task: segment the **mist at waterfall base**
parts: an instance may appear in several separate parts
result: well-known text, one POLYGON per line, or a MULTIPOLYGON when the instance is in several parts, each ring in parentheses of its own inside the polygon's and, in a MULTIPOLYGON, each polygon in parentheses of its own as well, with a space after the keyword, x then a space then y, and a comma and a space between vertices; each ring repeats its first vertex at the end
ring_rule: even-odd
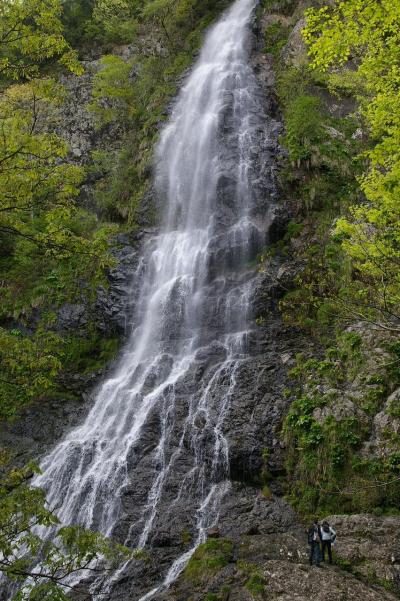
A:
MULTIPOLYGON (((182 89, 167 124, 162 131, 155 158, 155 186, 158 206, 166 207, 160 231, 148 237, 141 252, 142 258, 133 277, 132 291, 139 291, 131 335, 112 376, 102 384, 86 420, 67 435, 41 463, 42 474, 33 483, 45 489, 50 506, 55 507, 62 524, 80 524, 116 538, 131 548, 151 547, 167 521, 173 529, 190 528, 192 543, 184 552, 177 550, 158 585, 140 599, 152 599, 179 575, 197 546, 205 540, 207 530, 217 524, 221 501, 229 490, 229 443, 224 434, 224 424, 229 417, 231 399, 235 389, 237 368, 248 357, 248 337, 253 325, 251 305, 254 275, 254 260, 266 241, 269 220, 265 184, 267 175, 257 152, 264 134, 263 98, 249 61, 250 26, 257 0, 237 0, 207 35, 200 55, 182 89)), ((93 594, 105 586, 109 591, 127 566, 123 566, 106 584, 92 583, 93 594)))

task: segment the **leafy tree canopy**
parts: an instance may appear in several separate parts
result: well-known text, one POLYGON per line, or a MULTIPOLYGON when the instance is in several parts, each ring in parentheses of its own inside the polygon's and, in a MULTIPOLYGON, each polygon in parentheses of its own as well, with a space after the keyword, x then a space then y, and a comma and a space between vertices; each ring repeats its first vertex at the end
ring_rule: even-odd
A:
POLYGON ((0 417, 13 417, 29 399, 43 397, 52 387, 62 367, 63 347, 61 338, 50 334, 48 323, 38 328, 34 335, 24 331, 20 324, 33 306, 38 306, 37 299, 24 297, 21 290, 32 277, 30 270, 38 268, 40 254, 46 259, 47 272, 55 270, 57 279, 43 278, 41 272, 36 273, 36 296, 41 296, 54 303, 56 294, 64 285, 60 280, 62 274, 68 278, 68 289, 78 286, 80 276, 95 282, 98 275, 110 261, 107 251, 111 228, 94 223, 75 203, 85 171, 68 160, 68 145, 57 133, 59 110, 64 98, 64 88, 49 75, 55 69, 55 59, 64 67, 77 74, 83 72, 74 53, 63 36, 60 17, 62 5, 58 0, 0 1, 0 263, 1 272, 0 289, 2 327, 0 331, 1 346, 0 417), (17 323, 13 333, 6 324, 17 323), (39 281, 42 289, 39 294, 39 281))
POLYGON ((62 6, 60 0, 0 0, 0 74, 4 77, 15 79, 34 77, 38 75, 40 66, 50 59, 57 58, 60 64, 77 73, 81 73, 82 69, 77 60, 76 54, 70 47, 63 35, 63 28, 60 17, 61 17, 62 6))
POLYGON ((113 121, 121 120, 125 122, 135 116, 135 96, 134 87, 130 77, 133 68, 132 64, 115 55, 107 55, 102 57, 100 61, 101 69, 95 78, 92 95, 93 101, 89 106, 98 119, 100 125, 105 125, 113 121))
POLYGON ((370 138, 370 148, 364 153, 369 165, 368 171, 360 178, 360 184, 366 200, 350 207, 349 214, 338 220, 336 227, 336 234, 347 254, 353 259, 354 265, 364 286, 359 287, 355 303, 359 307, 354 311, 362 317, 375 315, 374 319, 383 327, 399 330, 400 313, 400 90, 400 0, 345 0, 319 10, 312 9, 307 12, 307 25, 303 34, 308 45, 312 68, 327 73, 331 87, 350 92, 357 97, 365 128, 370 138))
POLYGON ((93 24, 97 24, 104 32, 104 38, 106 42, 123 43, 127 43, 132 42, 138 29, 138 22, 137 20, 143 0, 97 0, 94 7, 93 14, 93 24))
POLYGON ((82 168, 66 163, 67 145, 60 137, 49 131, 49 125, 56 106, 61 100, 61 87, 50 79, 36 79, 24 84, 18 84, 8 87, 0 97, 0 122, 2 133, 0 140, 0 232, 22 236, 32 239, 42 246, 59 250, 67 243, 70 235, 61 225, 63 220, 70 215, 73 210, 72 198, 78 194, 78 188, 83 176, 82 168), (38 232, 36 226, 36 219, 41 215, 46 216, 38 232))

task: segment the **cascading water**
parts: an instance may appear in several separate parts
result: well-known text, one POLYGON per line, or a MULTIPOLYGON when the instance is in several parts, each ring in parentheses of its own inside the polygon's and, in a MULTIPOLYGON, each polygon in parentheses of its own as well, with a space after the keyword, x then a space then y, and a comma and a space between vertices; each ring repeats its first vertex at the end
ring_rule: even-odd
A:
MULTIPOLYGON (((134 276, 133 287, 140 290, 132 333, 113 375, 100 387, 94 404, 83 424, 69 433, 41 463, 42 474, 34 482, 46 490, 48 500, 64 523, 78 523, 116 537, 133 548, 162 543, 163 535, 174 546, 172 530, 186 527, 192 534, 192 546, 182 554, 177 551, 164 571, 164 587, 169 585, 180 572, 198 544, 206 538, 206 530, 217 523, 221 498, 229 489, 229 445, 223 430, 235 388, 237 367, 248 357, 247 340, 251 324, 251 296, 254 271, 250 264, 266 241, 268 202, 265 198, 265 179, 271 179, 255 150, 264 135, 262 94, 248 60, 249 27, 256 0, 237 0, 208 34, 198 60, 181 91, 157 148, 155 182, 158 203, 166 207, 162 227, 144 244, 142 265, 134 276)), ((154 598, 161 583, 142 599, 154 598)))

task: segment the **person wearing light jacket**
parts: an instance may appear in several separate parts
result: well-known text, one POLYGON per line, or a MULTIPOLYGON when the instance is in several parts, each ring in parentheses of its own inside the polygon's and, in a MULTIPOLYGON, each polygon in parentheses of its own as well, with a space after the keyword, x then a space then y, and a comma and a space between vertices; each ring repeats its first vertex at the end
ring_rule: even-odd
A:
POLYGON ((320 533, 322 545, 322 558, 325 562, 325 550, 327 549, 328 553, 329 563, 332 564, 332 545, 336 538, 336 533, 332 527, 331 527, 327 521, 324 521, 320 529, 320 533))

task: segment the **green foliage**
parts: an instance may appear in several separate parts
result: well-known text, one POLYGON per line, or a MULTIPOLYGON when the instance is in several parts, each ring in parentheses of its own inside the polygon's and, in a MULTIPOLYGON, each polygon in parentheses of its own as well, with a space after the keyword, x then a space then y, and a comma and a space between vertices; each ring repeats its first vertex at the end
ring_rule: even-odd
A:
POLYGON ((86 530, 81 527, 60 526, 57 516, 46 506, 44 493, 41 489, 29 487, 28 482, 32 474, 39 469, 32 464, 23 469, 9 471, 0 481, 0 552, 2 556, 0 571, 10 580, 20 584, 20 588, 14 597, 15 601, 65 601, 69 598, 67 589, 62 586, 69 574, 82 572, 96 567, 100 560, 116 565, 129 557, 130 553, 127 549, 113 544, 98 533, 86 530), (40 534, 33 527, 41 527, 40 534), (40 565, 35 564, 40 559, 40 565))
POLYGON ((142 16, 146 18, 153 18, 155 17, 161 20, 166 19, 172 12, 175 4, 174 0, 149 0, 145 5, 142 11, 142 16))
POLYGON ((287 114, 286 123, 286 131, 285 144, 288 149, 290 158, 292 161, 299 164, 302 161, 311 161, 314 149, 322 142, 323 135, 321 113, 321 102, 317 97, 304 95, 295 98, 291 104, 287 114))
POLYGON ((265 52, 270 53, 276 58, 278 58, 281 51, 287 42, 289 32, 288 28, 284 26, 281 22, 275 22, 268 26, 265 31, 265 52))
POLYGON ((232 556, 233 546, 232 542, 226 539, 209 539, 198 547, 189 562, 183 573, 185 579, 197 582, 202 580, 205 577, 209 577, 210 573, 216 573, 228 564, 232 556))
MULTIPOLYGON (((286 191, 299 213, 304 215, 305 226, 292 246, 290 239, 284 251, 293 255, 304 266, 295 279, 295 286, 280 303, 287 322, 308 330, 326 344, 325 356, 321 359, 302 360, 291 374, 302 382, 285 424, 288 453, 289 496, 302 513, 376 510, 389 511, 398 504, 400 488, 396 478, 399 439, 389 430, 379 459, 364 461, 359 449, 386 397, 399 381, 400 363, 395 343, 387 344, 392 359, 371 373, 360 374, 366 363, 359 334, 353 332, 337 335, 351 319, 369 321, 390 332, 398 332, 399 308, 399 166, 398 146, 400 129, 396 119, 398 109, 400 12, 398 2, 337 1, 327 6, 308 10, 304 37, 308 46, 311 65, 297 68, 278 65, 277 91, 284 111, 286 134, 283 140, 291 163, 286 172, 286 191), (335 409, 335 403, 341 403, 341 390, 348 390, 355 376, 362 394, 352 400, 364 412, 363 424, 342 416, 335 409), (334 118, 332 108, 341 104, 355 107, 353 116, 334 118), (331 388, 331 394, 320 392, 331 388)), ((395 403, 388 410, 396 416, 397 408, 395 403)))
POLYGON ((399 401, 393 401, 388 405, 387 410, 387 412, 392 416, 398 418, 400 418, 400 405, 399 401))
POLYGON ((356 131, 357 123, 351 117, 335 118, 330 115, 320 96, 317 92, 317 82, 307 67, 281 67, 278 76, 277 91, 284 109, 286 134, 282 141, 288 150, 290 160, 293 166, 301 167, 306 170, 306 181, 302 184, 310 187, 309 192, 311 202, 319 187, 313 191, 319 180, 315 177, 323 178, 320 184, 325 185, 332 181, 332 188, 337 187, 350 180, 356 166, 351 163, 357 148, 357 142, 351 136, 356 131), (328 173, 320 173, 323 168, 328 173))
POLYGON ((102 174, 102 178, 98 182, 95 194, 96 201, 104 216, 117 222, 125 222, 131 226, 135 225, 136 214, 141 201, 145 193, 147 180, 144 173, 149 160, 150 150, 145 150, 142 155, 136 155, 136 148, 137 140, 129 139, 121 150, 116 152, 111 162, 109 158, 109 153, 103 152, 95 152, 94 157, 96 170, 102 174))
POLYGON ((270 488, 267 484, 264 484, 261 491, 263 496, 267 499, 272 499, 273 497, 273 495, 270 488))
POLYGON ((56 392, 58 378, 64 369, 65 351, 68 344, 52 331, 56 306, 85 294, 88 300, 96 285, 102 280, 104 269, 113 263, 108 253, 109 239, 115 228, 99 223, 95 215, 78 208, 75 203, 84 174, 83 169, 69 162, 67 143, 55 133, 58 123, 58 110, 64 99, 64 89, 48 74, 55 71, 54 61, 78 75, 83 71, 63 34, 61 19, 62 4, 57 1, 26 0, 9 3, 3 1, 0 12, 0 123, 2 135, 0 139, 0 361, 2 376, 0 383, 0 419, 13 419, 28 402, 47 398, 56 392), (34 328, 31 320, 35 313, 34 328))
POLYGON ((290 220, 286 227, 286 231, 283 237, 276 242, 269 245, 265 250, 261 252, 257 259, 260 266, 259 268, 262 273, 265 269, 263 265, 268 257, 275 256, 278 254, 282 256, 287 255, 289 251, 289 247, 291 240, 296 238, 300 233, 303 227, 303 223, 298 223, 294 220, 290 220))
POLYGON ((64 353, 63 368, 68 371, 75 373, 92 373, 98 370, 115 358, 120 345, 120 338, 106 338, 94 329, 86 333, 85 337, 71 336, 65 339, 64 344, 65 349, 64 353))
POLYGON ((278 12, 281 14, 291 14, 296 3, 296 0, 261 0, 260 4, 263 9, 270 12, 278 12))
POLYGON ((349 279, 349 269, 338 245, 325 245, 321 244, 307 247, 304 252, 304 267, 295 279, 295 288, 286 294, 279 304, 287 322, 301 327, 319 336, 330 328, 339 314, 341 307, 338 302, 338 296, 339 290, 346 286, 349 279))
POLYGON ((191 533, 189 530, 185 530, 182 534, 182 543, 185 545, 187 545, 191 543, 193 538, 191 533))
POLYGON ((20 85, 14 85, 7 88, 0 97, 1 126, 3 134, 0 140, 0 235, 19 236, 33 241, 48 252, 65 253, 69 254, 82 245, 82 240, 74 236, 67 225, 74 210, 72 199, 78 192, 78 188, 83 176, 82 169, 65 162, 67 147, 64 141, 54 134, 44 130, 43 120, 50 124, 55 103, 59 103, 61 99, 61 89, 53 80, 43 79, 20 85))
POLYGON ((0 389, 0 419, 10 419, 27 403, 33 399, 38 399, 51 392, 54 388, 55 378, 59 374, 62 365, 63 343, 62 339, 50 331, 37 330, 32 337, 23 336, 19 330, 6 331, 0 328, 0 366, 1 370, 0 389))
POLYGON ((345 252, 353 260, 360 283, 357 296, 353 303, 354 309, 364 318, 374 320, 384 328, 393 328, 398 331, 397 323, 400 316, 400 284, 398 264, 400 259, 399 198, 400 166, 400 117, 399 91, 400 73, 400 14, 398 1, 385 0, 363 3, 358 0, 339 1, 331 7, 308 11, 304 36, 308 45, 312 68, 331 74, 329 81, 332 88, 340 88, 342 78, 347 83, 351 77, 355 83, 353 90, 357 96, 365 127, 371 137, 371 147, 363 153, 368 162, 368 170, 358 179, 366 200, 351 205, 347 215, 339 219, 336 225, 336 234, 345 252))
POLYGON ((270 496, 270 492, 269 492, 267 484, 272 478, 269 468, 270 451, 268 448, 264 448, 262 454, 262 463, 261 478, 265 485, 265 496, 270 496))
MULTIPOLYGON (((27 83, 11 85, 3 90, 0 96, 1 128, 0 153, 0 235, 3 241, 3 248, 11 254, 15 243, 12 239, 19 237, 34 243, 49 255, 66 258, 78 253, 91 253, 89 241, 80 235, 76 235, 71 223, 76 211, 74 200, 78 193, 83 176, 82 169, 67 162, 67 143, 53 132, 56 121, 57 108, 63 100, 63 89, 53 79, 36 77, 27 83)), ((59 19, 61 6, 57 1, 49 3, 33 1, 9 3, 2 9, 0 21, 0 33, 3 37, 3 65, 2 76, 16 78, 39 76, 41 63, 47 59, 61 54, 63 63, 76 72, 81 72, 81 67, 72 60, 67 43, 62 36, 62 26, 59 19)))
POLYGON ((379 506, 385 511, 398 504, 400 492, 400 483, 396 477, 400 468, 400 456, 397 450, 399 441, 393 440, 393 451, 383 453, 375 460, 364 460, 362 452, 362 442, 371 435, 372 419, 381 408, 383 400, 388 394, 387 388, 391 375, 386 364, 376 365, 376 372, 365 371, 365 357, 362 348, 362 339, 357 332, 346 332, 337 336, 336 344, 327 348, 322 359, 313 358, 306 361, 300 355, 290 375, 299 382, 296 400, 292 403, 284 423, 283 433, 287 444, 288 493, 291 500, 300 512, 310 517, 316 512, 324 513, 369 511, 379 506), (371 421, 364 419, 360 422, 356 409, 349 415, 340 410, 343 394, 342 385, 348 397, 349 391, 346 387, 358 376, 359 386, 364 385, 365 394, 360 398, 355 396, 353 402, 371 416, 371 421))
POLYGON ((88 23, 86 30, 89 31, 96 25, 98 29, 97 34, 104 43, 131 43, 135 38, 138 28, 137 16, 143 3, 138 0, 97 0, 94 5, 92 22, 88 23))
POLYGON ((94 215, 82 210, 77 210, 74 215, 67 223, 71 235, 78 236, 83 240, 87 249, 68 254, 43 253, 42 248, 37 246, 36 242, 22 238, 12 242, 12 253, 5 254, 0 261, 0 273, 1 277, 0 292, 1 297, 0 320, 19 320, 25 323, 37 309, 45 310, 68 301, 72 302, 82 299, 82 293, 86 293, 89 297, 93 294, 95 286, 103 282, 103 269, 113 265, 114 261, 107 253, 110 237, 116 229, 107 225, 99 226, 94 215))
POLYGON ((64 36, 73 48, 81 47, 93 41, 93 36, 88 35, 91 30, 92 18, 94 4, 93 0, 63 0, 62 5, 62 13, 61 17, 64 28, 64 36))
POLYGON ((260 572, 260 566, 255 563, 247 561, 239 560, 237 563, 237 567, 239 574, 245 578, 244 587, 248 591, 250 592, 253 597, 257 598, 264 597, 266 581, 260 572))
MULTIPOLYGON (((294 255, 304 267, 296 276, 294 289, 290 291, 280 303, 285 319, 290 323, 308 330, 315 335, 324 336, 343 312, 343 308, 356 294, 353 283, 354 273, 351 259, 344 251, 338 239, 332 239, 332 221, 358 194, 357 176, 363 164, 355 159, 360 149, 361 142, 355 134, 359 125, 357 119, 351 116, 333 117, 330 110, 330 104, 338 102, 337 98, 330 99, 321 77, 317 78, 306 66, 290 67, 278 62, 277 91, 284 114, 286 133, 282 140, 288 151, 289 163, 283 177, 285 192, 297 211, 296 221, 301 222, 301 215, 308 217, 307 227, 298 232, 294 255), (311 236, 310 225, 313 231, 311 236)), ((278 251, 290 256, 294 247, 289 236, 286 244, 278 244, 278 251)))
POLYGON ((87 253, 76 253, 64 258, 53 254, 46 256, 36 244, 21 237, 13 248, 13 254, 0 260, 0 338, 1 342, 0 361, 2 376, 0 383, 0 419, 15 417, 29 401, 49 399, 58 389, 60 376, 67 370, 89 371, 97 369, 113 356, 116 343, 112 342, 113 350, 107 351, 107 346, 112 341, 102 340, 95 331, 91 334, 86 330, 86 337, 76 344, 79 357, 75 356, 76 364, 70 362, 73 340, 53 332, 56 307, 67 301, 81 303, 84 294, 88 308, 94 297, 95 289, 103 279, 103 269, 113 263, 106 253, 112 231, 107 227, 99 229, 95 221, 84 212, 78 212, 79 222, 70 222, 71 231, 78 235, 84 228, 86 236, 91 234, 90 247, 87 253), (32 319, 36 324, 33 333, 31 327, 32 319), (11 330, 9 323, 16 324, 11 330), (90 233, 96 226, 98 231, 90 233), (40 310, 40 321, 36 318, 40 310))
POLYGON ((63 36, 63 27, 60 19, 62 8, 60 0, 17 0, 10 2, 6 0, 1 0, 0 5, 0 77, 15 80, 35 77, 39 75, 40 66, 50 59, 57 58, 60 64, 77 73, 81 73, 82 69, 77 60, 76 54, 71 48, 63 36))
POLYGON ((253 573, 250 577, 246 582, 244 586, 254 597, 262 596, 265 590, 265 579, 261 575, 257 573, 253 573))
POLYGON ((333 551, 334 563, 340 567, 340 569, 341 569, 348 572, 352 572, 352 564, 350 560, 342 558, 333 551))
POLYGON ((93 100, 89 107, 96 116, 100 127, 119 120, 124 123, 135 116, 134 102, 135 98, 134 89, 130 77, 132 65, 126 62, 121 58, 114 55, 108 55, 102 57, 100 61, 101 69, 95 78, 92 94, 93 100))

